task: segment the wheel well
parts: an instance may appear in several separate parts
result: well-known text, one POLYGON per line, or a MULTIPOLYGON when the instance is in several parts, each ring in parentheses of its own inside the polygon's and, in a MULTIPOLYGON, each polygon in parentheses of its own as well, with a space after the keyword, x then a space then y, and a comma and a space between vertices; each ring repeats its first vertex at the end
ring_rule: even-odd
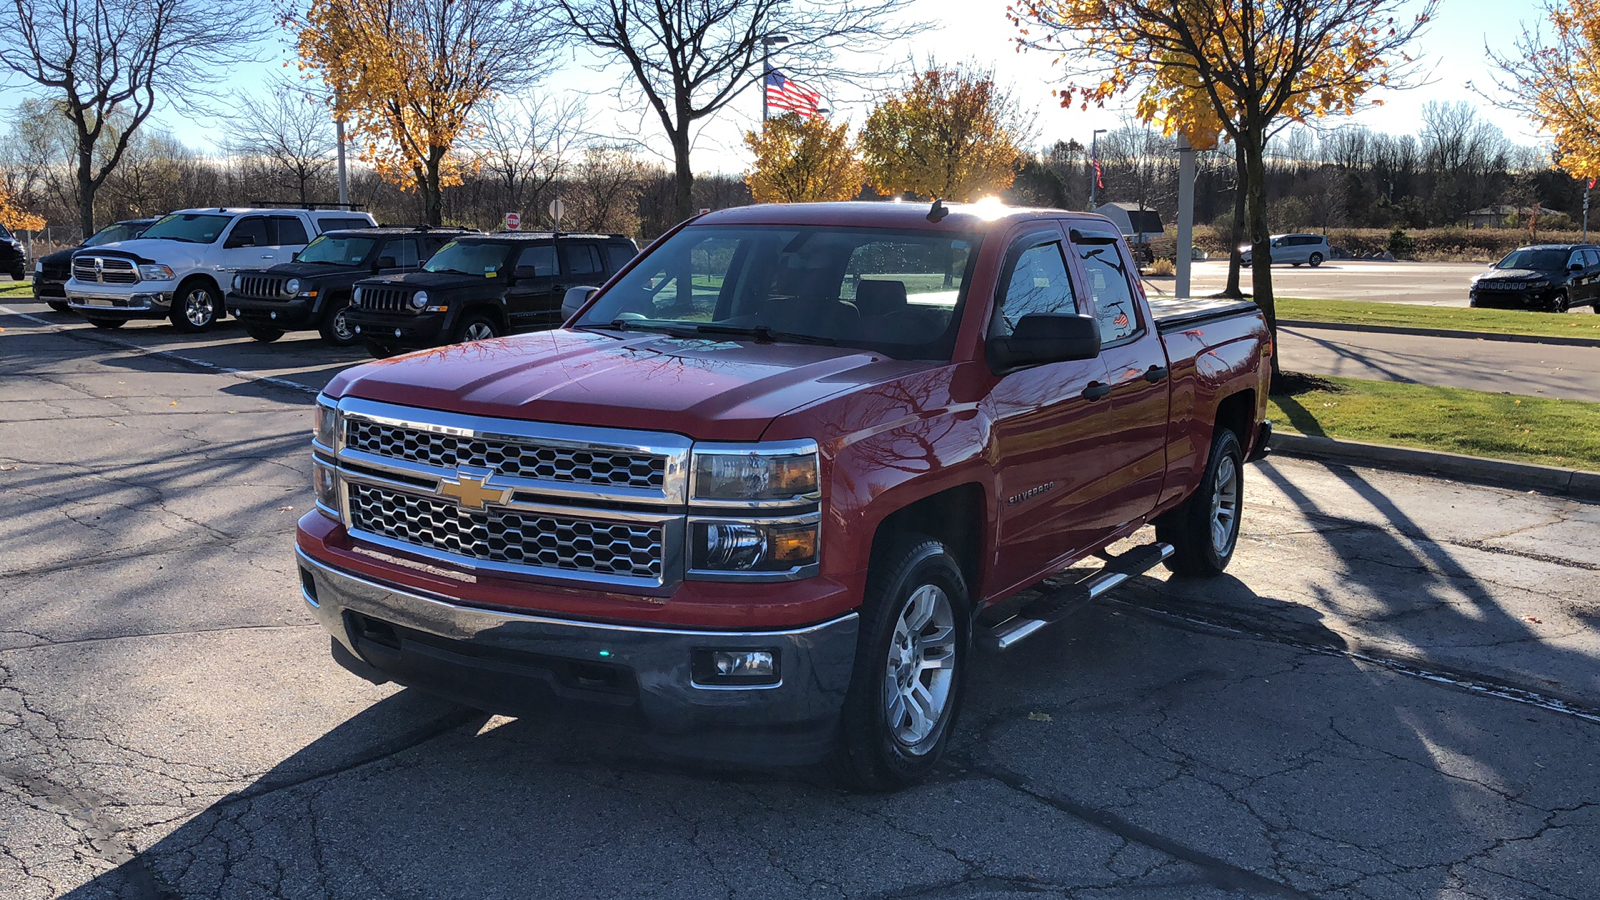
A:
POLYGON ((875 562, 897 534, 909 532, 926 535, 942 542, 957 559, 970 591, 975 596, 979 593, 978 578, 981 573, 982 536, 985 523, 983 490, 979 484, 969 483, 926 497, 892 513, 881 522, 874 536, 871 555, 875 562))
POLYGON ((220 300, 223 298, 223 293, 216 281, 207 275, 199 274, 195 274, 184 279, 180 283, 177 290, 180 294, 187 288, 197 282, 202 282, 208 284, 212 290, 216 293, 220 300))
POLYGON ((500 306, 489 303, 476 303, 463 309, 460 321, 464 322, 468 318, 477 315, 482 314, 495 321, 502 330, 508 327, 504 311, 500 306))
POLYGON ((197 283, 208 285, 216 297, 216 301, 214 305, 214 318, 219 321, 227 318, 226 299, 225 294, 215 280, 206 274, 193 274, 182 280, 175 291, 173 309, 177 308, 178 300, 189 288, 197 283))
POLYGON ((1249 389, 1226 397, 1219 404, 1217 414, 1216 427, 1227 428, 1233 431, 1247 452, 1255 436, 1252 432, 1252 419, 1255 408, 1255 390, 1249 389))

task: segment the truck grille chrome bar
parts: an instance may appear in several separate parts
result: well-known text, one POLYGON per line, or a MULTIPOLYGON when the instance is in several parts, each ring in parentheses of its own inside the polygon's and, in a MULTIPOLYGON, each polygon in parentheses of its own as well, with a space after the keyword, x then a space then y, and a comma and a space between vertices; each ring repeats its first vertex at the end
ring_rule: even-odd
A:
POLYGON ((544 445, 534 442, 503 438, 478 438, 446 434, 351 418, 346 423, 346 447, 384 457, 452 469, 463 466, 484 467, 506 475, 599 486, 621 486, 661 490, 664 486, 667 458, 657 455, 544 445))
POLYGON ((112 284, 135 284, 140 279, 132 261, 117 257, 82 256, 73 258, 72 271, 73 277, 80 282, 112 284))

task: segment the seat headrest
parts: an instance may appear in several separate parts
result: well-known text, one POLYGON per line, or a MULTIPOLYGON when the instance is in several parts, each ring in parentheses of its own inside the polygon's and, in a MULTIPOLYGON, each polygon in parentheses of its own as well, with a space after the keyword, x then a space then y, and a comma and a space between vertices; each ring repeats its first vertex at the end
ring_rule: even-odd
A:
POLYGON ((862 316, 877 316, 890 314, 902 311, 908 306, 905 282, 884 280, 863 280, 857 285, 855 303, 862 316))

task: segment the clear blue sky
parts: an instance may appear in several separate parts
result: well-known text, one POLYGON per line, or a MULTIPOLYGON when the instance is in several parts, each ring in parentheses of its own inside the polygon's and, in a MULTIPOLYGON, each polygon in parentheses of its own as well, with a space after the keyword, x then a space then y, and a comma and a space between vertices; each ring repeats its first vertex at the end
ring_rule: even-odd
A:
MULTIPOLYGON (((1436 17, 1417 45, 1419 87, 1403 91, 1385 90, 1371 95, 1385 102, 1350 119, 1322 120, 1331 127, 1352 120, 1377 130, 1400 134, 1417 132, 1422 104, 1431 100, 1468 100, 1518 144, 1540 141, 1525 122, 1467 89, 1468 82, 1493 92, 1484 46, 1508 52, 1522 22, 1534 23, 1540 16, 1533 4, 1511 0, 1442 0, 1436 17)), ((913 8, 916 18, 940 23, 896 54, 909 70, 913 60, 973 61, 994 67, 1000 80, 1010 84, 1025 105, 1038 111, 1037 128, 1040 144, 1075 137, 1086 140, 1092 129, 1119 127, 1129 109, 1061 110, 1049 94, 1055 74, 1045 53, 1016 53, 1010 41, 1015 32, 1004 17, 1005 3, 999 0, 918 0, 913 8)), ((546 84, 547 92, 586 92, 598 132, 644 136, 647 148, 666 158, 669 151, 656 121, 620 111, 613 92, 596 87, 621 82, 609 72, 600 75, 575 62, 546 84)), ((759 90, 752 90, 703 129, 695 144, 696 171, 741 172, 748 159, 738 138, 759 119, 759 90)), ((159 119, 189 145, 208 149, 220 143, 222 124, 169 113, 159 119)), ((239 68, 224 88, 229 92, 257 93, 281 68, 287 49, 276 45, 266 52, 280 55, 275 62, 239 68)), ((871 105, 867 99, 842 93, 830 99, 835 116, 860 124, 871 105)))

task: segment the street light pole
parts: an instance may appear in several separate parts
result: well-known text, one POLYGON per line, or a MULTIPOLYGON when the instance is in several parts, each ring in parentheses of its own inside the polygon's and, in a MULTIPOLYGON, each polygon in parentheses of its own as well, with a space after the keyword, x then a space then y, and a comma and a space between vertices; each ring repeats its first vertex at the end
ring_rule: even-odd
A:
POLYGON ((341 210, 348 210, 349 204, 345 145, 344 124, 341 118, 336 118, 334 123, 336 132, 338 197, 341 210))
POLYGON ((789 42, 789 38, 785 35, 769 35, 762 38, 763 49, 761 78, 762 110, 761 120, 764 125, 769 116, 768 91, 768 77, 770 70, 769 60, 772 46, 780 46, 789 42))
POLYGON ((1105 133, 1107 129, 1096 129, 1092 132, 1091 143, 1091 177, 1089 211, 1093 211, 1096 204, 1096 191, 1100 177, 1098 168, 1097 145, 1098 134, 1105 133))

